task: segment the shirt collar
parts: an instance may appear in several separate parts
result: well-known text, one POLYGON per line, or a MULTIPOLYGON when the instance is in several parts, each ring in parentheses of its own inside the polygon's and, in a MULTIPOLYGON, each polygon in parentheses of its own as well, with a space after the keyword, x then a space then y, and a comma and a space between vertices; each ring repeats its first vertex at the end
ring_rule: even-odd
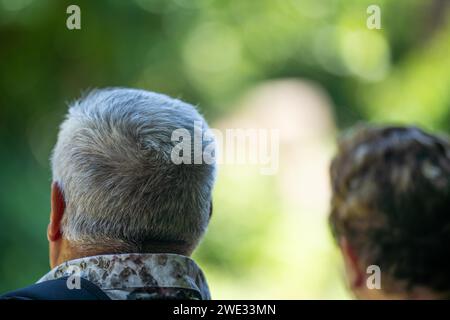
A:
POLYGON ((175 254, 121 254, 101 255, 81 258, 65 262, 53 269, 37 282, 41 282, 74 275, 77 275, 95 284, 103 290, 126 290, 142 288, 175 288, 193 290, 198 292, 203 299, 210 299, 210 293, 206 280, 202 271, 194 261, 188 257, 175 254))

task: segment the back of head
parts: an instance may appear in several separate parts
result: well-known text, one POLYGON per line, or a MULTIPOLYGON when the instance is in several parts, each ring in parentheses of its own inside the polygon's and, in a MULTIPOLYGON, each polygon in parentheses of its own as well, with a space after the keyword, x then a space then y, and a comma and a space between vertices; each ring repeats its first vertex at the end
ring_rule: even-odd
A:
POLYGON ((152 243, 178 243, 192 247, 196 245, 205 231, 209 221, 211 196, 216 166, 208 164, 175 164, 171 159, 171 153, 177 142, 172 140, 173 130, 183 129, 194 135, 194 123, 200 123, 204 131, 208 129, 206 122, 193 106, 167 96, 141 90, 116 88, 93 91, 71 105, 66 119, 62 124, 52 158, 53 180, 58 183, 63 192, 66 208, 62 223, 63 236, 77 246, 88 250, 98 248, 114 252, 142 252, 152 243))
POLYGON ((384 282, 384 290, 407 290, 417 286, 425 287, 437 292, 450 292, 450 286, 450 215, 450 144, 448 138, 432 135, 414 127, 362 127, 352 131, 340 141, 338 154, 332 163, 331 172, 333 195, 330 222, 336 238, 344 237, 366 265, 378 265, 383 273, 390 281, 384 282))

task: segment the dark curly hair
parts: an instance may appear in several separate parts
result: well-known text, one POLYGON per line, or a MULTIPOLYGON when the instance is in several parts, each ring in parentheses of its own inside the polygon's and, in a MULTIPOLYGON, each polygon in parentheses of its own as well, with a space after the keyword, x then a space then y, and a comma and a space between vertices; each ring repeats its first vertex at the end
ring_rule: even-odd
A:
MULTIPOLYGON (((439 292, 450 293, 450 143, 448 137, 429 134, 416 127, 390 127, 358 126, 343 137, 339 142, 338 153, 331 164, 331 179, 333 192, 330 219, 331 228, 336 239, 345 238, 358 256, 366 263, 378 265, 387 279, 399 280, 406 285, 404 289, 409 290, 416 286, 424 286, 439 292)), ((382 284, 385 290, 393 290, 392 280, 382 284)))

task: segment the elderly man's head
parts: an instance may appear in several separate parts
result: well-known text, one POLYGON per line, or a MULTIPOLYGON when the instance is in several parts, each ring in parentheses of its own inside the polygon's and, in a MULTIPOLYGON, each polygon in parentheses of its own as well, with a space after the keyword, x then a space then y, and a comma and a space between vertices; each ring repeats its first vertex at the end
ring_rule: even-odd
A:
POLYGON ((183 128, 194 135, 194 124, 202 123, 202 129, 208 129, 205 121, 192 105, 163 95, 140 90, 112 88, 101 90, 96 90, 71 105, 66 119, 62 124, 52 158, 53 181, 51 221, 48 230, 51 252, 51 264, 55 265, 67 259, 88 254, 122 252, 166 252, 190 254, 198 243, 208 224, 211 212, 211 193, 214 182, 215 166, 206 163, 198 164, 175 164, 171 159, 171 154, 177 142, 172 141, 172 131, 183 128))

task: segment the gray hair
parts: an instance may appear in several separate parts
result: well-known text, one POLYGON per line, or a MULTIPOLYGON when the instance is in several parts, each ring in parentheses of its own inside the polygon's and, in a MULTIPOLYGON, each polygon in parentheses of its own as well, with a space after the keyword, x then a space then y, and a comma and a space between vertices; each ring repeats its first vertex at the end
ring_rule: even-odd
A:
POLYGON ((70 105, 67 117, 61 125, 58 139, 51 158, 53 177, 62 190, 67 207, 62 221, 62 233, 65 238, 81 247, 111 248, 139 252, 151 241, 176 241, 196 245, 207 228, 210 214, 211 196, 215 175, 215 164, 174 164, 171 160, 171 152, 176 142, 171 141, 172 132, 177 129, 187 129, 193 136, 194 122, 203 124, 203 130, 208 130, 207 123, 192 105, 167 96, 142 90, 121 88, 109 88, 94 91, 70 105))

